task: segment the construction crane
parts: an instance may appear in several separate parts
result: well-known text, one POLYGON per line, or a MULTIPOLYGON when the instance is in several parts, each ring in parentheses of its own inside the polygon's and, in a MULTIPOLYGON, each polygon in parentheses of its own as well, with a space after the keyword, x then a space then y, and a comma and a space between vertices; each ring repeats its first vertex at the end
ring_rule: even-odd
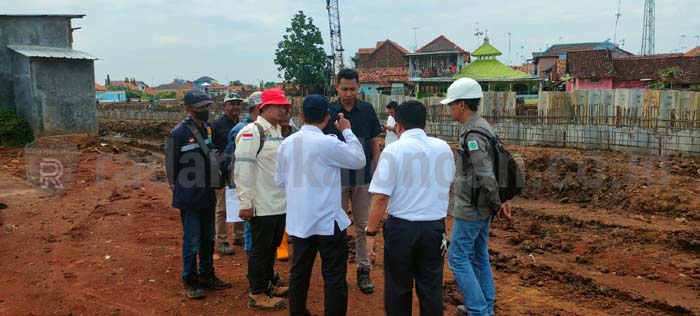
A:
POLYGON ((653 55, 655 52, 655 0, 645 0, 644 11, 643 34, 641 53, 643 55, 653 55))
POLYGON ((344 50, 342 46, 341 29, 339 11, 338 0, 326 0, 326 8, 328 12, 331 44, 331 56, 328 58, 332 58, 333 74, 336 74, 344 68, 343 55, 344 50))

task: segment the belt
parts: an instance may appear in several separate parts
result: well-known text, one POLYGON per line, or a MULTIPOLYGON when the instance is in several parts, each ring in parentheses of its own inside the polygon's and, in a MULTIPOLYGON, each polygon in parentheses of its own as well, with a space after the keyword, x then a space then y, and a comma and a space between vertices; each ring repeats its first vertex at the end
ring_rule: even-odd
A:
POLYGON ((388 216, 389 221, 390 220, 395 220, 411 222, 424 222, 428 223, 431 222, 444 221, 445 219, 446 218, 442 218, 437 220, 419 221, 413 221, 397 217, 390 214, 388 216))

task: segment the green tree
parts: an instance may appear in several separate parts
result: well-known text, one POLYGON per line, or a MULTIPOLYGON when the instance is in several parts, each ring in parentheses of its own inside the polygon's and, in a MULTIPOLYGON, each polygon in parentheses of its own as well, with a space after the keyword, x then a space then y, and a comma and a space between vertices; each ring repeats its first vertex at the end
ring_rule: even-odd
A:
POLYGON ((671 67, 662 70, 658 72, 659 77, 664 85, 669 84, 671 90, 673 90, 673 84, 676 82, 677 76, 683 73, 682 69, 678 67, 671 67))
POLYGON ((323 49, 323 41, 320 30, 313 23, 313 19, 304 15, 303 11, 299 11, 292 19, 290 27, 286 29, 286 33, 278 44, 275 54, 275 63, 281 73, 278 76, 288 82, 298 85, 302 95, 311 90, 324 86, 324 69, 326 65, 326 54, 323 49))
POLYGON ((105 80, 105 86, 110 86, 111 84, 111 82, 109 74, 107 74, 107 76, 105 80))
POLYGON ((241 86, 244 84, 239 80, 229 81, 229 86, 241 86))
POLYGON ((264 88, 271 88, 275 87, 275 82, 267 82, 264 84, 264 88))
POLYGON ((125 77, 124 82, 125 83, 129 83, 130 81, 131 80, 127 77, 125 77))

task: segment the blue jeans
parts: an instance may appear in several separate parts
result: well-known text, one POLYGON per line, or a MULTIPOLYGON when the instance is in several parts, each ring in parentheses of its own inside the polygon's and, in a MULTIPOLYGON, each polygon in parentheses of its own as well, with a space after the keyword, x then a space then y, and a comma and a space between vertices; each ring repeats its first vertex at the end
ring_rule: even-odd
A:
POLYGON ((197 275, 197 255, 199 255, 199 274, 214 272, 213 263, 215 224, 215 211, 213 207, 208 209, 188 210, 190 209, 181 209, 180 212, 183 229, 182 258, 183 262, 183 267, 182 278, 185 279, 191 276, 197 275))
POLYGON ((489 316, 494 314, 495 288, 488 253, 488 244, 490 220, 474 221, 466 221, 455 218, 448 255, 448 264, 464 297, 465 306, 470 316, 489 316))
POLYGON ((245 223, 244 242, 244 251, 250 253, 251 251, 252 243, 252 239, 250 227, 250 224, 247 220, 245 223))

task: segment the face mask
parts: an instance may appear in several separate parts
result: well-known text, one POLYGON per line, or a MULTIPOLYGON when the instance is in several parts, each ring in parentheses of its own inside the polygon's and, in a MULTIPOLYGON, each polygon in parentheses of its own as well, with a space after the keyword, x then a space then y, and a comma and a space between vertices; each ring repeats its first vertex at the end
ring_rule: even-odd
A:
POLYGON ((209 117, 209 111, 207 110, 200 112, 193 112, 195 117, 199 120, 202 121, 208 121, 209 117))

